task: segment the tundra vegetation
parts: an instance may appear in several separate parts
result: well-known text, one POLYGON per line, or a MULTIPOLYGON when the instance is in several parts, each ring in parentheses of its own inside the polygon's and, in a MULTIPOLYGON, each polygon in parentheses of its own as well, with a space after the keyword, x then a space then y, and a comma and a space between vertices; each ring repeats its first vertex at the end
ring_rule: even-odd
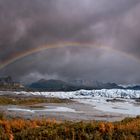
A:
POLYGON ((125 118, 124 120, 117 122, 104 122, 100 121, 80 122, 69 122, 67 121, 63 122, 57 121, 54 119, 41 119, 27 120, 16 118, 8 118, 4 116, 1 112, 0 117, 0 139, 3 140, 139 140, 140 138, 140 115, 135 118, 125 118))
POLYGON ((19 97, 21 98, 14 96, 16 97, 12 96, 0 96, 0 105, 32 105, 40 103, 65 103, 72 102, 72 101, 67 99, 53 98, 36 97, 19 97))

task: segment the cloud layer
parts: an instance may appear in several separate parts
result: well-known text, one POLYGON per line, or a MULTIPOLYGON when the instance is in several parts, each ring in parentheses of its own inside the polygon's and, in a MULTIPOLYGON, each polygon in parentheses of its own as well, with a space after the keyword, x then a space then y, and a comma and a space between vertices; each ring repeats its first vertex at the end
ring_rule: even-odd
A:
POLYGON ((140 66, 140 14, 139 16, 140 8, 140 4, 139 0, 119 0, 115 1, 109 0, 75 0, 77 1, 61 0, 20 0, 0 0, 0 63, 1 65, 17 57, 17 55, 39 47, 45 44, 56 44, 64 42, 71 42, 88 43, 94 46, 89 48, 86 44, 85 47, 79 47, 71 46, 64 48, 55 48, 33 54, 11 63, 7 66, 0 70, 0 75, 11 75, 15 77, 15 79, 24 81, 24 82, 36 80, 43 77, 68 80, 71 79, 89 79, 107 82, 128 83, 140 83, 140 78, 139 74, 140 66))

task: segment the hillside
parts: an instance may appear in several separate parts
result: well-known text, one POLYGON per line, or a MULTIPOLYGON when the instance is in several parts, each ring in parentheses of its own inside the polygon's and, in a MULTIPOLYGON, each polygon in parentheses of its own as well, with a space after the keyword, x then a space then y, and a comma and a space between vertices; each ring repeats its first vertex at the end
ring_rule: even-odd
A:
POLYGON ((93 83, 89 81, 89 82, 80 83, 76 81, 69 82, 65 82, 60 80, 48 80, 42 79, 29 85, 27 86, 30 88, 35 90, 48 91, 73 91, 83 89, 87 90, 98 89, 123 89, 123 87, 116 85, 118 84, 112 83, 103 83, 99 82, 97 83, 93 83))
POLYGON ((42 90, 51 91, 73 91, 81 89, 93 89, 93 87, 81 86, 73 85, 69 83, 59 80, 48 80, 42 79, 38 81, 33 83, 30 85, 29 84, 29 88, 37 90, 41 90, 44 91, 42 90))

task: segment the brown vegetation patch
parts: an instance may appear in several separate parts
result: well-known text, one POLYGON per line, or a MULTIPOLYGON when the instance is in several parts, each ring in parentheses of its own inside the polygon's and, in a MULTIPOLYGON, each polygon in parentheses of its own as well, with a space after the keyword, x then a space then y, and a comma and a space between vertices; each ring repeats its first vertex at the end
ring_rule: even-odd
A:
POLYGON ((54 119, 40 119, 42 120, 36 119, 32 120, 16 119, 6 119, 1 113, 0 118, 0 139, 5 140, 10 139, 19 140, 24 140, 26 139, 31 140, 35 139, 36 140, 41 140, 45 139, 54 140, 102 140, 118 140, 116 139, 123 140, 139 140, 140 138, 140 117, 132 118, 127 118, 122 121, 118 122, 111 123, 111 122, 96 121, 86 122, 58 122, 54 119))

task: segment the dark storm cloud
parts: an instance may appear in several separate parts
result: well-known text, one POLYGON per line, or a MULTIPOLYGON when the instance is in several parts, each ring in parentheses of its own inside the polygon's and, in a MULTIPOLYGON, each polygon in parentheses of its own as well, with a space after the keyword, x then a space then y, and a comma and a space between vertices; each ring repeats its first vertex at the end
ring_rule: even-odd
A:
POLYGON ((135 60, 116 51, 105 49, 107 48, 91 48, 67 47, 69 48, 50 49, 27 57, 8 66, 4 71, 5 73, 13 75, 13 77, 16 77, 24 82, 32 82, 38 80, 42 78, 51 79, 60 79, 65 80, 82 79, 95 80, 106 82, 118 82, 123 84, 124 83, 131 83, 131 82, 135 83, 140 82, 138 77, 140 66, 140 62, 135 60), (17 72, 19 75, 19 77, 17 77, 17 72))
POLYGON ((140 9, 140 4, 138 5, 137 6, 122 17, 119 19, 118 24, 119 24, 118 33, 116 37, 116 41, 115 44, 118 44, 120 49, 131 54, 140 59, 140 13, 139 15, 140 9))
POLYGON ((71 42, 94 42, 93 46, 99 44, 103 46, 108 46, 109 50, 94 47, 92 48, 76 48, 70 49, 66 48, 47 51, 23 59, 14 63, 13 63, 1 70, 1 74, 7 75, 7 74, 15 76, 18 79, 24 79, 24 81, 31 79, 34 75, 36 73, 38 79, 44 76, 51 78, 66 79, 81 78, 85 79, 90 78, 97 80, 122 82, 140 82, 139 72, 140 44, 140 15, 139 17, 140 7, 139 0, 82 0, 25 0, 0 0, 0 63, 14 57, 18 53, 26 51, 30 48, 35 48, 41 46, 41 45, 66 41, 71 42), (134 60, 129 58, 128 55, 137 58, 134 60), (110 48, 118 51, 111 51, 110 48), (121 55, 125 52, 127 55, 121 55))

